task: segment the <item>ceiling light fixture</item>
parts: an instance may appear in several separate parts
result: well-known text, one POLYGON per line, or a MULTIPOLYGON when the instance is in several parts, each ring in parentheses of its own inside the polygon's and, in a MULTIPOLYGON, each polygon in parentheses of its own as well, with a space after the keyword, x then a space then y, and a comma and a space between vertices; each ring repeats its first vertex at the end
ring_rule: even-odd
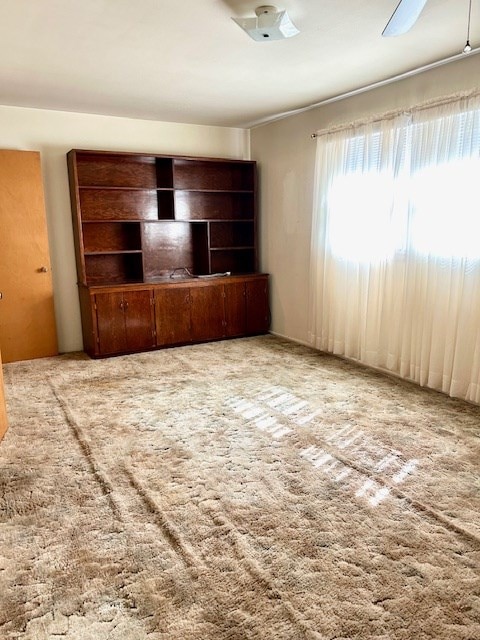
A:
POLYGON ((256 18, 232 18, 250 37, 256 41, 278 40, 288 38, 296 35, 300 32, 291 21, 286 11, 278 11, 276 7, 271 5, 258 6, 255 10, 256 18))
POLYGON ((472 0, 469 0, 468 24, 467 29, 467 37, 465 46, 463 49, 463 53, 467 54, 471 52, 472 48, 470 44, 470 28, 471 16, 472 0))

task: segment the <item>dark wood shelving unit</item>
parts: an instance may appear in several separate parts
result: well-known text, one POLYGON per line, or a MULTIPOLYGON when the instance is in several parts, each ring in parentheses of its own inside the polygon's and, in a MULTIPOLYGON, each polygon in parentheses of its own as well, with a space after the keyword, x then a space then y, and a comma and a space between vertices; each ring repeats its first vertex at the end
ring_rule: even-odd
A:
POLYGON ((256 162, 248 161, 81 150, 73 150, 68 153, 68 162, 76 254, 85 349, 92 356, 101 356, 198 341, 267 332, 269 324, 268 299, 268 275, 258 273, 256 182, 256 162))

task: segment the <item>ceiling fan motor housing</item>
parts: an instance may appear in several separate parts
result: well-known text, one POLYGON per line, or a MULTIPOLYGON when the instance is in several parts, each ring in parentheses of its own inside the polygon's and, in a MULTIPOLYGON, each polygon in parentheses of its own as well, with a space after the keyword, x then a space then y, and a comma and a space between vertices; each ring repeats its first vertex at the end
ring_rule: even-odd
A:
POLYGON ((251 38, 257 41, 279 40, 291 37, 299 33, 299 31, 291 21, 286 11, 278 11, 276 7, 271 5, 262 5, 255 9, 256 18, 233 19, 251 38))

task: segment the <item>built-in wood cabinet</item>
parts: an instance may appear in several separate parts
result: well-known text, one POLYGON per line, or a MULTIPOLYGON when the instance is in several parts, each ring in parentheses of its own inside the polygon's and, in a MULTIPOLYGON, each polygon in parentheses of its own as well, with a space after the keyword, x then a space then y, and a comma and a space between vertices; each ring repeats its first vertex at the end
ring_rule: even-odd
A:
POLYGON ((252 281, 247 284, 245 293, 246 299, 246 324, 245 333, 249 335, 266 332, 270 323, 269 313, 268 282, 258 279, 252 281), (267 321, 267 329, 265 328, 267 321))
POLYGON ((153 292, 149 290, 139 290, 129 291, 118 289, 108 292, 96 293, 94 300, 95 317, 97 330, 96 339, 98 350, 102 355, 145 350, 156 346, 155 336, 153 307, 154 301, 153 292))
POLYGON ((185 344, 191 341, 190 291, 189 287, 183 286, 178 286, 156 288, 154 292, 155 306, 155 321, 156 343, 159 347, 185 344))
POLYGON ((85 350, 95 356, 130 352, 159 347, 266 332, 269 325, 268 298, 268 277, 257 273, 258 263, 256 197, 256 164, 250 161, 73 150, 68 153, 68 162, 78 277, 85 350))
POLYGON ((224 336, 225 317, 224 308, 224 288, 222 283, 210 283, 206 286, 196 287, 190 288, 191 312, 191 326, 192 340, 195 342, 212 340, 220 336, 224 336))
POLYGON ((169 275, 174 268, 183 267, 196 275, 228 272, 235 273, 249 273, 257 271, 256 215, 256 164, 250 161, 187 158, 72 150, 68 155, 77 255, 77 268, 80 283, 87 286, 100 284, 152 282, 169 275))
POLYGON ((84 298, 82 302, 85 351, 93 357, 121 354, 157 348, 264 333, 268 331, 269 321, 268 298, 268 276, 264 274, 251 274, 225 278, 219 277, 200 282, 194 279, 173 283, 142 284, 118 286, 103 286, 81 287, 84 298))
MULTIPOLYGON (((247 323, 246 325, 247 310, 246 306, 247 302, 247 292, 250 288, 258 280, 230 282, 224 284, 224 291, 225 333, 226 337, 235 337, 247 334, 247 323)), ((264 319, 263 326, 265 328, 257 333, 262 333, 268 325, 268 309, 264 319)), ((266 294, 267 282, 264 278, 257 282, 261 282, 266 294)))

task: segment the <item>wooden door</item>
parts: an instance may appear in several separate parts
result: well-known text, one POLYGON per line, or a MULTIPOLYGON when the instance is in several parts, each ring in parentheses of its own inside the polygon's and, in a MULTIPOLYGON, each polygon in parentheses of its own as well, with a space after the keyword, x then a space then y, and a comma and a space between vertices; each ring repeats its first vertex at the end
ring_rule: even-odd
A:
POLYGON ((97 326, 99 351, 101 355, 118 353, 127 351, 127 344, 125 324, 125 317, 123 305, 123 291, 118 292, 104 293, 99 293, 95 295, 95 303, 97 318, 97 326))
POLYGON ((5 402, 4 390, 3 379, 3 374, 1 354, 0 352, 0 442, 8 427, 5 402))
POLYGON ((156 333, 156 342, 158 346, 163 346, 187 343, 191 341, 191 333, 190 300, 189 289, 184 287, 176 288, 170 288, 160 289, 155 291, 155 311, 156 333))
POLYGON ((267 332, 270 324, 268 292, 268 280, 262 279, 246 281, 246 334, 255 334, 267 332))
POLYGON ((53 292, 40 160, 39 152, 25 151, 0 150, 0 292, 2 296, 0 311, 0 345, 4 362, 14 361, 54 355, 58 353, 53 301, 53 292))
POLYGON ((231 337, 244 335, 246 330, 246 313, 245 286, 245 282, 234 282, 223 285, 225 294, 224 300, 225 314, 225 336, 231 337))
POLYGON ((153 294, 152 290, 141 290, 139 291, 125 291, 123 294, 123 307, 125 318, 126 345, 128 351, 139 351, 155 347, 154 319, 153 294))
POLYGON ((191 333, 193 341, 203 341, 217 339, 223 337, 224 333, 224 314, 223 285, 217 284, 210 284, 208 285, 192 286, 190 290, 191 302, 191 333))

